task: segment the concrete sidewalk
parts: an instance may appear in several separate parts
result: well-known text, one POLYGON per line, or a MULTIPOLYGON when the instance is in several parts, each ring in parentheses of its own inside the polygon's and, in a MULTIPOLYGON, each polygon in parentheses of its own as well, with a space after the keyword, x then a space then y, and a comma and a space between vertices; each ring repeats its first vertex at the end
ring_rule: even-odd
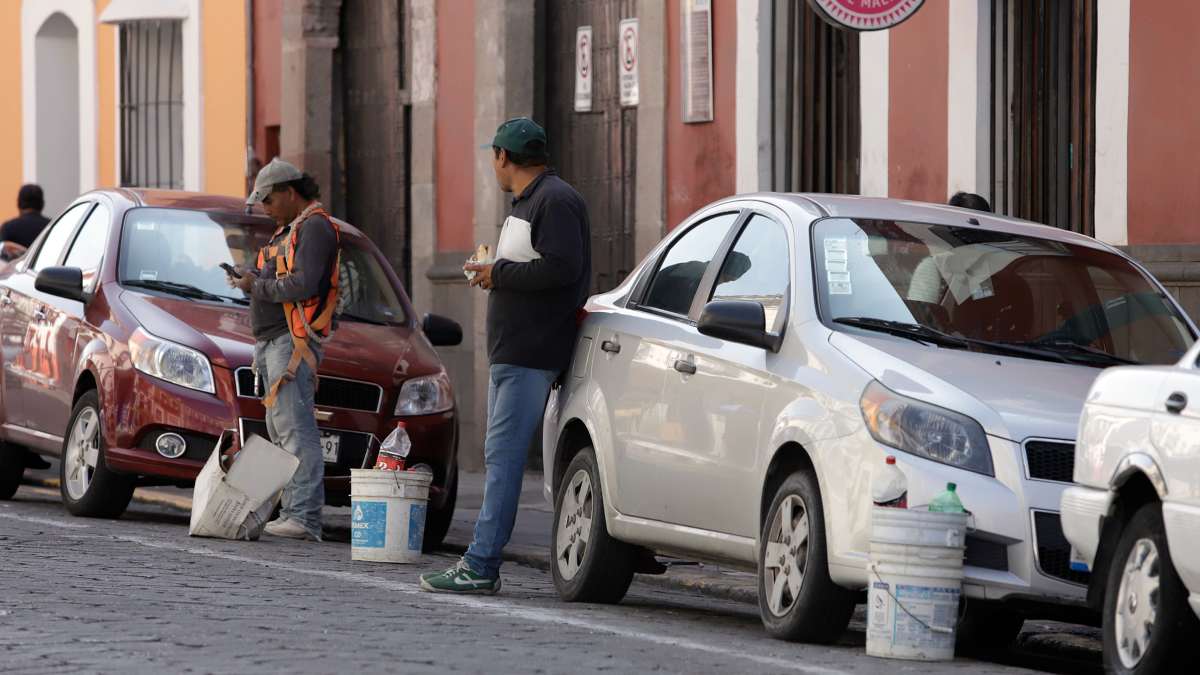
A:
MULTIPOLYGON (((542 473, 531 473, 525 475, 520 505, 513 535, 503 554, 506 560, 549 571, 550 543, 553 529, 553 510, 542 495, 542 473)), ((669 568, 663 575, 637 575, 641 582, 669 587, 690 589, 708 596, 755 604, 757 600, 756 576, 752 573, 719 565, 659 557, 669 568)), ((458 499, 454 519, 443 546, 445 550, 457 553, 465 552, 472 539, 474 524, 482 504, 484 488, 484 473, 460 473, 458 499)), ((191 511, 191 489, 158 487, 136 489, 134 500, 187 512, 191 511)), ((351 512, 349 507, 327 507, 323 510, 325 537, 332 541, 349 543, 351 512)), ((44 471, 27 471, 25 483, 58 488, 57 468, 44 471)))

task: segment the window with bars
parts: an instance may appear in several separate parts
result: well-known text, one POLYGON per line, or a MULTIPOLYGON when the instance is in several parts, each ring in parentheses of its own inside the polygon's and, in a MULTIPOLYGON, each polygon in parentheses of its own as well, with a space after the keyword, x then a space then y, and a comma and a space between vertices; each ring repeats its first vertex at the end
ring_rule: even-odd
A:
POLYGON ((994 0, 991 20, 992 88, 991 153, 994 206, 997 212, 1091 235, 1094 230, 1094 193, 1096 38, 1097 0, 994 0))
POLYGON ((120 162, 121 186, 173 189, 183 189, 183 117, 181 20, 147 20, 125 23, 120 26, 120 123, 121 135, 120 162))

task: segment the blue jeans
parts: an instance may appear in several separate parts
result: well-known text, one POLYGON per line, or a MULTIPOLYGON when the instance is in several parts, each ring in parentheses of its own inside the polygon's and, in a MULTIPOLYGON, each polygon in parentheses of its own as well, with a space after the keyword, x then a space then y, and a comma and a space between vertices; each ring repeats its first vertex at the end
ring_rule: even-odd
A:
POLYGON ((488 399, 488 424, 484 446, 486 473, 484 500, 475 528, 473 540, 464 557, 473 572, 488 578, 497 578, 502 561, 501 554, 512 533, 522 490, 523 476, 529 446, 536 432, 552 384, 557 376, 557 372, 494 363, 490 368, 488 399))
MULTIPOLYGON (((322 530, 321 510, 325 500, 324 489, 324 460, 315 415, 315 374, 302 360, 294 380, 281 383, 274 406, 267 409, 265 422, 271 441, 299 458, 300 463, 291 480, 282 492, 280 518, 295 520, 312 534, 319 536, 322 530)), ((263 386, 266 390, 285 372, 293 351, 293 342, 289 333, 266 342, 257 342, 255 348, 255 364, 263 386)), ((319 360, 321 356, 320 347, 310 343, 310 347, 319 360)))

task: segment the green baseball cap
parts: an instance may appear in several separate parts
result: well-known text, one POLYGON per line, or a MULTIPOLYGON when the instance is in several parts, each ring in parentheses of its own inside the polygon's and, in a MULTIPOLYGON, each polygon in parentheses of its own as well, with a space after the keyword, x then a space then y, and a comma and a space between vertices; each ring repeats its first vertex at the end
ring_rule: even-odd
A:
POLYGON ((544 129, 530 118, 526 117, 518 117, 506 121, 498 127, 492 143, 483 147, 498 147, 513 153, 535 157, 543 157, 547 155, 547 139, 544 129))
POLYGON ((304 175, 297 167, 276 157, 260 170, 256 178, 253 190, 246 200, 247 205, 259 204, 275 185, 300 179, 304 175))

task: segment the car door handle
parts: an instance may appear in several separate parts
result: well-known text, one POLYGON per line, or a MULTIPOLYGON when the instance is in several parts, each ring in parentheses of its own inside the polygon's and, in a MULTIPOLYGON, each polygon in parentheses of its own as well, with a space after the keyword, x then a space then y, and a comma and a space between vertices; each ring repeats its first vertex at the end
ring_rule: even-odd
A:
POLYGON ((1175 392, 1169 396, 1165 404, 1165 407, 1168 412, 1172 414, 1180 414, 1187 407, 1187 396, 1181 392, 1175 392))
POLYGON ((678 359, 674 363, 674 369, 681 373, 689 375, 694 375, 697 371, 695 364, 689 361, 678 359))
POLYGON ((620 353, 621 349, 620 345, 616 341, 606 340, 601 343, 601 347, 602 351, 609 353, 616 354, 620 353))
POLYGON ((48 318, 44 310, 39 308, 32 313, 33 318, 39 322, 44 322, 48 318))

